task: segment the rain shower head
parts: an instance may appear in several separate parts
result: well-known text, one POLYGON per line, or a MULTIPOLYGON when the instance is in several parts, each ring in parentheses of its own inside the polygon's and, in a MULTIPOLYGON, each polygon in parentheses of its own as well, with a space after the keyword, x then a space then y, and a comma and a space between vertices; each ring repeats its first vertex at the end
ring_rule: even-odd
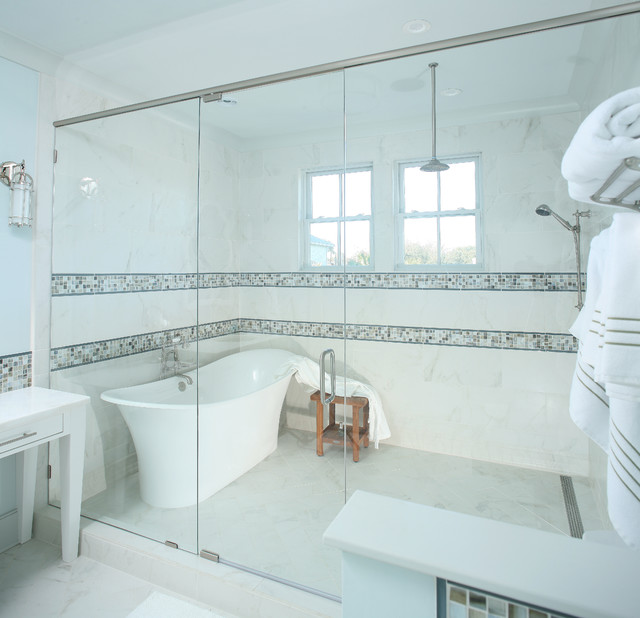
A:
POLYGON ((435 157, 432 157, 426 164, 420 167, 420 171, 427 172, 438 172, 445 171, 449 169, 449 165, 446 164, 440 161, 435 157))
POLYGON ((576 228, 567 221, 552 210, 547 204, 542 204, 535 208, 536 215, 545 216, 545 217, 550 215, 554 217, 560 224, 568 230, 574 232, 576 228))

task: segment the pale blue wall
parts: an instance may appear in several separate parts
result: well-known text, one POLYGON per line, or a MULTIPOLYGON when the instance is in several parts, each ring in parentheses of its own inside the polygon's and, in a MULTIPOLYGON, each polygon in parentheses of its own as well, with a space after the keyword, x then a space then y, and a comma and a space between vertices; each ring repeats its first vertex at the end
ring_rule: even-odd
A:
MULTIPOLYGON (((31 351, 30 336, 32 252, 32 231, 28 228, 9 227, 7 223, 10 191, 7 186, 0 183, 0 300, 0 357, 31 351)), ((0 57, 0 163, 9 160, 20 163, 24 158, 28 174, 34 176, 37 129, 38 79, 37 73, 0 57)), ((13 516, 5 516, 16 509, 15 466, 15 457, 0 458, 0 549, 13 545, 17 540, 17 519, 13 516)))
MULTIPOLYGON (((7 186, 0 184, 0 295, 4 301, 0 303, 0 356, 23 353, 30 351, 31 252, 32 231, 28 228, 16 228, 7 226, 8 209, 10 192, 7 186)), ((0 60, 0 163, 9 160, 19 163, 25 159, 27 172, 34 176, 37 125, 38 85, 38 73, 1 58, 0 60)))

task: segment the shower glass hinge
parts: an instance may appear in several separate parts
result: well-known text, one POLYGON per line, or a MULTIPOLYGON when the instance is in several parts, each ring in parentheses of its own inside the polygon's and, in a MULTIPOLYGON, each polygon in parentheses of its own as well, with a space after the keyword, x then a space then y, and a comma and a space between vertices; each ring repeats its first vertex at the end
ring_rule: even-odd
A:
POLYGON ((215 562, 219 562, 219 556, 217 553, 208 551, 206 550, 201 550, 199 555, 203 558, 215 562))
POLYGON ((53 162, 56 163, 57 163, 58 158, 58 154, 57 149, 54 149, 53 154, 53 162))
POLYGON ((50 479, 52 478, 52 467, 53 466, 49 465, 47 467, 47 478, 50 479))
POLYGON ((211 93, 202 96, 202 101, 205 103, 220 101, 222 98, 222 93, 211 93))
POLYGON ((166 540, 164 544, 172 548, 177 549, 178 549, 178 544, 172 541, 166 540))

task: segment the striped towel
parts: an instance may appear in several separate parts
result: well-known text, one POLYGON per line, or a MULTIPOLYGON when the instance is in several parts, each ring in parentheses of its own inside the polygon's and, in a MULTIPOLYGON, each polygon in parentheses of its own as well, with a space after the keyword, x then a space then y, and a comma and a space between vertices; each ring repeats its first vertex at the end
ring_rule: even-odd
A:
POLYGON ((640 215, 631 213, 615 214, 611 227, 594 239, 587 272, 587 297, 581 315, 571 329, 581 344, 570 398, 570 412, 575 423, 609 453, 607 478, 608 508, 610 519, 621 538, 629 545, 640 549, 640 215))

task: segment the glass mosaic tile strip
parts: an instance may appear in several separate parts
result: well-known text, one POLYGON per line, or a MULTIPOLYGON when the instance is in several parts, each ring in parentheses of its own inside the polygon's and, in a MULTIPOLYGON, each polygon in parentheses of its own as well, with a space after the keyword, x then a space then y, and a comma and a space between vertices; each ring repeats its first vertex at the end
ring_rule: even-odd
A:
POLYGON ((50 357, 50 370, 54 371, 113 359, 151 351, 161 349, 163 345, 169 342, 177 336, 188 342, 194 342, 197 338, 206 339, 238 332, 238 319, 202 324, 197 328, 193 326, 146 333, 120 338, 75 344, 51 349, 50 357))
POLYGON ((539 333, 430 328, 377 325, 330 323, 244 318, 238 318, 224 321, 201 324, 197 330, 195 326, 141 334, 115 339, 83 343, 56 348, 51 351, 51 370, 53 371, 159 349, 173 337, 180 336, 190 342, 196 341, 196 330, 201 340, 237 333, 265 334, 339 339, 345 336, 348 340, 432 345, 573 353, 577 351, 577 342, 571 335, 559 333, 539 333))
POLYGON ((452 290, 463 291, 506 291, 575 292, 577 288, 577 277, 575 273, 365 273, 320 273, 298 272, 270 273, 210 273, 108 274, 52 274, 52 296, 123 293, 169 290, 195 289, 197 281, 200 288, 245 287, 339 288, 346 284, 348 289, 452 290))
POLYGON ((26 352, 19 354, 0 356, 0 393, 26 388, 32 385, 32 352, 26 352))
POLYGON ((144 273, 124 274, 52 274, 51 296, 61 296, 95 294, 107 294, 173 290, 196 289, 199 275, 192 273, 171 273, 149 274, 144 273))
POLYGON ((446 589, 446 618, 568 618, 564 614, 530 606, 526 604, 512 599, 502 598, 477 590, 471 589, 461 585, 447 582, 446 589))

